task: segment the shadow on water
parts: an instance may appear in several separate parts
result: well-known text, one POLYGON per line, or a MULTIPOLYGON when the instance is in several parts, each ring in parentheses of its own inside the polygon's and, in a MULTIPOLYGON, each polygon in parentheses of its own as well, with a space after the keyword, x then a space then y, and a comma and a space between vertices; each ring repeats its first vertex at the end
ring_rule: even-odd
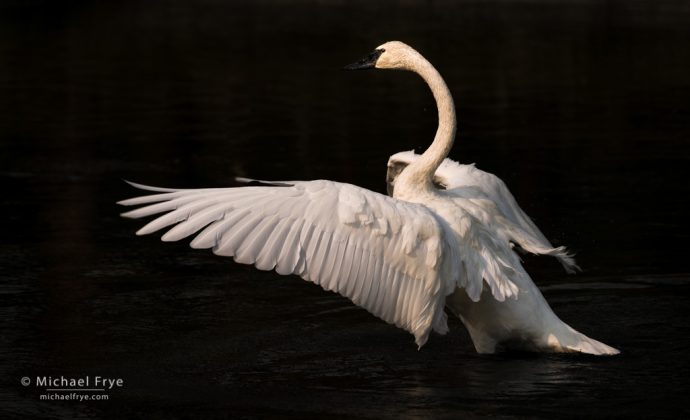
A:
POLYGON ((486 1, 393 2, 244 1, 62 2, 9 0, 0 5, 0 171, 3 185, 0 248, 0 374, 0 410, 5 416, 62 418, 281 417, 625 417, 634 416, 681 417, 689 412, 682 404, 688 383, 686 303, 688 297, 687 228, 690 109, 690 7, 683 1, 486 1), (557 313, 573 327, 623 350, 616 358, 518 354, 477 356, 459 320, 450 320, 451 333, 435 337, 419 352, 410 335, 378 320, 339 297, 295 279, 257 271, 179 244, 163 244, 155 237, 134 237, 138 223, 120 219, 114 202, 134 193, 121 179, 172 187, 231 186, 235 175, 271 179, 334 179, 385 192, 385 162, 392 152, 426 147, 437 124, 433 99, 416 76, 395 72, 345 73, 339 69, 386 40, 398 38, 417 47, 440 69, 456 98, 460 122, 459 138, 451 157, 499 175, 549 238, 574 250, 585 273, 566 277, 554 261, 525 257, 525 264, 557 313), (123 377, 126 386, 111 392, 109 401, 41 401, 37 386, 20 386, 20 377, 123 377))

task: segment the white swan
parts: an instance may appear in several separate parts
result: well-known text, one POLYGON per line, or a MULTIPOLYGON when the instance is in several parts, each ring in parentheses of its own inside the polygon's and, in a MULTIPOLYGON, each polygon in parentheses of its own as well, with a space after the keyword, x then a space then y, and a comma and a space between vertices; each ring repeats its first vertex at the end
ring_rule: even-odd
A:
POLYGON ((267 186, 183 190, 131 185, 157 193, 121 201, 119 205, 148 205, 122 215, 137 218, 167 212, 136 232, 141 236, 175 224, 161 239, 173 242, 197 233, 190 245, 194 248, 211 248, 216 255, 233 256, 235 261, 284 274, 294 274, 347 297, 380 318, 412 333, 419 347, 425 344, 432 329, 442 334, 448 331, 444 307, 448 307, 467 326, 477 352, 488 353, 508 349, 617 355, 617 350, 575 331, 556 316, 522 266, 512 244, 532 253, 556 256, 569 271, 577 266, 563 248, 554 248, 522 211, 503 183, 491 174, 445 159, 453 144, 456 128, 454 104, 448 88, 437 70, 413 48, 394 40, 382 45, 364 59, 345 68, 350 69, 398 69, 416 72, 429 84, 438 105, 439 125, 433 143, 420 157, 411 152, 396 153, 389 161, 388 181, 393 191, 392 198, 353 185, 328 181, 287 181, 267 186))

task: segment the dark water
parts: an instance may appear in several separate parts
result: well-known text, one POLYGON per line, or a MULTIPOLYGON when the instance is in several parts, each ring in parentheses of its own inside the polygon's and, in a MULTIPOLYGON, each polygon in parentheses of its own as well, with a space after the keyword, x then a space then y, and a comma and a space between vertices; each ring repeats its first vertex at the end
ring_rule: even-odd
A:
POLYGON ((690 136, 690 7, 685 1, 401 1, 392 3, 307 1, 128 1, 116 2, 12 0, 0 4, 0 177, 3 185, 0 248, 0 372, 2 417, 128 418, 340 417, 403 418, 688 416, 687 301, 690 296, 687 219, 690 136), (346 73, 338 70, 387 40, 400 38, 423 52, 441 71, 455 95, 461 126, 452 157, 499 175, 549 238, 576 251, 584 273, 567 277, 553 260, 526 258, 525 264, 558 314, 571 325, 624 351, 615 358, 539 355, 477 356, 460 322, 451 319, 448 336, 435 336, 418 352, 411 335, 383 323, 339 297, 299 280, 257 271, 188 247, 133 236, 140 223, 120 219, 114 202, 135 194, 121 179, 178 187, 225 186, 239 175, 276 179, 335 179, 384 192, 385 164, 390 153, 427 146, 436 125, 433 99, 415 75, 393 72, 346 73), (110 392, 108 402, 40 401, 38 387, 19 385, 22 376, 122 377, 124 386, 110 392))

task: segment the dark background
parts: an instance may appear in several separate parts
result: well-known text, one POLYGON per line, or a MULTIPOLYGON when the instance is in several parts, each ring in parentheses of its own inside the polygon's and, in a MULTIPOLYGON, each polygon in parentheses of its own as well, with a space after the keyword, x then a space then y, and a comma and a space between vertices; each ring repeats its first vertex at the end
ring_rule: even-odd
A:
POLYGON ((571 417, 638 416, 681 417, 687 415, 688 329, 685 311, 690 290, 687 223, 690 138, 690 3, 683 1, 315 1, 4 1, 0 5, 0 179, 2 183, 0 230, 0 410, 5 416, 170 418, 279 416, 308 417, 571 417), (556 312, 573 327, 622 350, 620 357, 600 358, 571 355, 477 355, 459 320, 450 320, 451 333, 434 337, 418 352, 411 335, 386 324, 338 296, 300 280, 262 272, 177 244, 133 236, 140 223, 118 218, 116 201, 136 194, 122 179, 166 187, 232 186, 235 175, 272 179, 333 179, 384 192, 387 156, 400 150, 423 150, 433 137, 437 116, 432 96, 417 76, 398 72, 344 72, 339 69, 392 38, 402 40, 422 52, 444 76, 455 97, 461 127, 451 158, 499 175, 549 239, 574 249, 584 273, 567 277, 553 260, 527 257, 524 262, 556 312), (21 376, 106 376, 123 378, 126 386, 99 402, 41 402, 36 387, 21 387, 21 376))

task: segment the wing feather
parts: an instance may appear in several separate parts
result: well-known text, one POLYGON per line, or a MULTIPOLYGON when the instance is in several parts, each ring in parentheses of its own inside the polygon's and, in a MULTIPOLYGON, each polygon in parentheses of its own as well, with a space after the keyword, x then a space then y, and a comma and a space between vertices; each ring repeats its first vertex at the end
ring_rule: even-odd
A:
POLYGON ((288 234, 278 259, 276 270, 279 274, 284 275, 295 273, 296 268, 299 261, 300 252, 299 245, 299 235, 302 229, 302 225, 304 224, 304 220, 297 220, 295 224, 291 228, 288 234))
POLYGON ((336 287, 335 284, 335 280, 340 272, 346 257, 347 243, 347 238, 343 239, 336 233, 334 233, 332 242, 335 247, 333 251, 333 264, 330 264, 327 270, 324 274, 326 281, 321 284, 323 288, 330 291, 335 291, 336 287))
POLYGON ((258 225, 246 236, 237 250, 235 256, 235 261, 246 264, 255 264, 259 258, 267 254, 269 255, 273 251, 268 247, 266 247, 266 243, 270 237, 274 232, 274 228, 278 223, 279 219, 275 214, 260 221, 258 225))
POLYGON ((413 334, 419 347, 425 343, 436 319, 442 319, 446 291, 459 281, 459 261, 439 264, 445 254, 451 255, 447 238, 450 234, 432 211, 421 205, 403 202, 347 184, 324 181, 311 181, 272 186, 189 190, 166 189, 134 185, 157 194, 125 200, 119 204, 144 206, 122 215, 132 218, 160 215, 138 231, 141 235, 171 227, 161 238, 167 241, 176 241, 196 234, 190 245, 195 248, 212 248, 215 254, 234 257, 237 262, 252 264, 263 270, 275 269, 279 274, 294 274, 345 296, 387 322, 400 326, 413 334))
POLYGON ((393 307, 394 311, 395 311, 394 316, 396 320, 396 325, 400 327, 403 326, 398 324, 403 322, 405 314, 403 311, 404 290, 403 283, 406 283, 402 281, 399 276, 395 276, 394 279, 393 289, 395 292, 391 294, 391 299, 396 301, 393 307))
MULTIPOLYGON (((362 296, 359 301, 364 303, 368 306, 374 306, 378 292, 379 288, 384 280, 388 277, 385 273, 380 277, 381 281, 375 282, 364 282, 362 285, 362 296)), ((361 256, 362 249, 358 248, 354 248, 353 252, 357 253, 361 256)), ((386 269, 390 267, 389 265, 385 265, 386 269)), ((378 311, 378 307, 374 310, 378 311)))
POLYGON ((247 235, 262 221, 262 217, 258 214, 254 213, 250 213, 247 217, 241 219, 229 230, 223 233, 218 244, 213 248, 213 252, 217 255, 226 256, 233 256, 237 259, 236 251, 242 243, 247 235))
POLYGON ((273 233, 268 236, 265 246, 265 252, 261 253, 257 259, 255 264, 258 269, 267 271, 276 268, 277 262, 282 249, 283 243, 289 232, 289 219, 285 218, 280 218, 274 228, 273 233))
MULTIPOLYGON (((123 217, 132 218, 138 218, 145 217, 163 212, 174 210, 195 200, 195 197, 179 197, 172 200, 162 202, 135 210, 121 214, 123 217)), ((129 204, 127 200, 119 203, 122 204, 127 205, 140 204, 136 202, 129 204)))
POLYGON ((190 244, 191 248, 200 249, 215 248, 220 243, 223 233, 236 224, 240 220, 249 214, 249 209, 239 209, 225 213, 222 219, 208 226, 198 235, 194 238, 190 244))
POLYGON ((228 210, 228 207, 226 203, 219 203, 193 214, 187 219, 187 223, 176 225, 164 234, 161 239, 168 242, 177 241, 187 237, 198 231, 209 224, 222 219, 228 210))

